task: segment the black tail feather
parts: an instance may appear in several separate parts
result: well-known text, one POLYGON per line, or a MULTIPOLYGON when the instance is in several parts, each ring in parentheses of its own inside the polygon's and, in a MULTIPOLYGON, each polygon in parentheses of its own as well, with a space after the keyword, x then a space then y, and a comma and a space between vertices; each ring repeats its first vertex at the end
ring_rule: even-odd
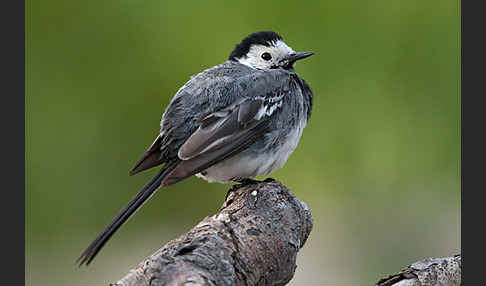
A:
POLYGON ((176 162, 172 163, 167 163, 153 179, 145 185, 129 203, 109 224, 93 241, 82 253, 76 262, 81 266, 84 264, 88 266, 104 245, 119 228, 154 194, 161 184, 161 182, 167 174, 171 172, 177 164, 176 162))

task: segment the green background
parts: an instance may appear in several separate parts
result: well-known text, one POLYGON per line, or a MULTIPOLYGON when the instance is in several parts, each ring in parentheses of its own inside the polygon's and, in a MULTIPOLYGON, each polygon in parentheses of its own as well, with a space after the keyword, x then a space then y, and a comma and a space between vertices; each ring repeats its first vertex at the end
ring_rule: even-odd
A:
POLYGON ((285 184, 312 209, 314 228, 297 261, 298 267, 291 285, 369 285, 415 261, 428 257, 450 256, 460 252, 460 5, 457 0, 287 1, 274 2, 93 0, 83 1, 44 0, 27 2, 26 137, 26 281, 28 285, 106 285, 122 277, 127 271, 168 241, 185 232, 207 215, 213 214, 221 205, 229 185, 209 184, 194 177, 160 192, 117 233, 88 268, 78 268, 74 261, 90 242, 157 170, 151 170, 129 178, 128 171, 157 135, 161 115, 174 94, 193 74, 225 61, 234 46, 249 33, 261 30, 275 30, 297 51, 313 50, 317 54, 297 64, 295 69, 309 84, 315 93, 313 115, 297 148, 285 166, 271 175, 285 184))

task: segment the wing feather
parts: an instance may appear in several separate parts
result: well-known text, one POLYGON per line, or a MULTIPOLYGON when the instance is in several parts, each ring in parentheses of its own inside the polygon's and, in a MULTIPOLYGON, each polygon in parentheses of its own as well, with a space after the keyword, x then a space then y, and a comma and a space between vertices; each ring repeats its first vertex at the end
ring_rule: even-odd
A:
POLYGON ((189 160, 205 152, 218 149, 223 145, 233 140, 233 136, 237 135, 247 128, 249 123, 256 122, 255 117, 264 107, 262 99, 248 99, 235 106, 231 109, 227 110, 225 114, 219 111, 209 115, 204 118, 200 126, 185 142, 178 151, 178 155, 181 160, 189 160))
POLYGON ((132 175, 145 170, 164 163, 164 159, 162 158, 160 149, 161 145, 161 137, 157 135, 157 137, 150 147, 146 151, 142 156, 136 163, 134 167, 130 170, 129 174, 132 175))
POLYGON ((279 105, 278 101, 258 97, 256 98, 248 98, 244 100, 230 109, 226 109, 226 114, 220 111, 208 115, 203 118, 199 127, 186 141, 179 149, 178 156, 182 160, 172 173, 168 175, 162 184, 169 185, 176 183, 192 175, 196 174, 221 161, 239 152, 260 138, 264 135, 269 124, 271 117, 279 105), (271 109, 272 105, 276 107, 271 109))
POLYGON ((167 156, 172 156, 180 162, 161 184, 169 185, 202 171, 228 157, 236 154, 260 138, 266 133, 271 122, 282 106, 285 95, 289 93, 293 74, 285 71, 276 70, 271 72, 249 71, 241 71, 241 75, 230 81, 224 76, 227 71, 221 66, 221 71, 215 70, 210 73, 204 73, 192 79, 178 92, 164 113, 158 149, 150 148, 134 169, 133 173, 152 166, 165 160, 167 156))
POLYGON ((227 144, 220 144, 217 149, 212 149, 200 154, 199 155, 188 160, 181 161, 178 165, 164 180, 161 184, 162 186, 166 186, 174 184, 188 177, 198 173, 221 161, 242 151, 261 137, 265 133, 270 121, 268 120, 261 120, 263 121, 253 123, 251 127, 237 134, 231 136, 231 140, 226 141, 227 144))

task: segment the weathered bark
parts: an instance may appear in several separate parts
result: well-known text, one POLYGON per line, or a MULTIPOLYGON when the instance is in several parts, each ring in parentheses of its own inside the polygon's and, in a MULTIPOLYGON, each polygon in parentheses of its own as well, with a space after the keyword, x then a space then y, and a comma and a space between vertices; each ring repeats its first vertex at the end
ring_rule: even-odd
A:
POLYGON ((157 285, 285 285, 292 279, 296 268, 296 255, 307 239, 312 228, 312 217, 306 204, 300 201, 284 186, 279 182, 269 180, 262 182, 235 186, 230 191, 222 207, 215 215, 207 217, 187 233, 168 243, 132 270, 124 277, 113 285, 128 286, 157 285))
POLYGON ((414 263, 401 271, 399 274, 392 275, 377 282, 376 286, 460 286, 461 282, 461 255, 457 255, 453 257, 439 258, 430 258, 414 263))

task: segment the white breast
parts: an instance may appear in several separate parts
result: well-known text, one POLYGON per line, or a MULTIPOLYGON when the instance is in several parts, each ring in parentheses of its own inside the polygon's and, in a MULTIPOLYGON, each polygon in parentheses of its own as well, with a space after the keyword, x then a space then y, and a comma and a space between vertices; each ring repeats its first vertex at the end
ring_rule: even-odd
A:
POLYGON ((287 138, 284 144, 280 146, 274 157, 274 164, 271 169, 267 170, 264 174, 268 174, 273 171, 280 168, 285 164, 288 159, 290 155, 295 149, 301 137, 304 128, 306 124, 306 120, 302 119, 297 128, 288 134, 287 138))
POLYGON ((196 176, 204 179, 209 182, 219 182, 224 183, 230 181, 234 178, 252 178, 261 175, 267 175, 279 168, 283 166, 288 159, 290 155, 295 149, 301 137, 304 128, 306 124, 306 119, 302 119, 299 125, 286 136, 285 142, 272 152, 267 151, 257 155, 250 155, 250 152, 244 151, 215 165, 196 175, 196 176))

